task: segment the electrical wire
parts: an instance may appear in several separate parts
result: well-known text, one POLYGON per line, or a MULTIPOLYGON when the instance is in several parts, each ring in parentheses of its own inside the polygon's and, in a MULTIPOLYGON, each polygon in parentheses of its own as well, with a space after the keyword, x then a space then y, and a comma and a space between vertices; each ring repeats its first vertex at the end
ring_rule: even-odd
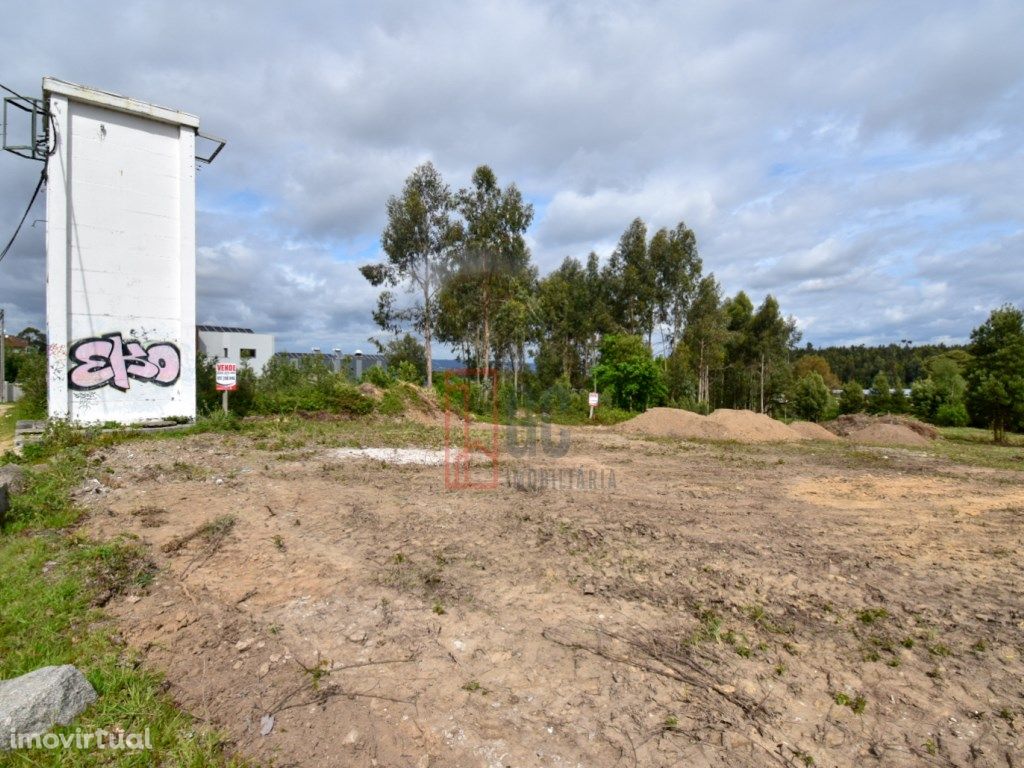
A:
POLYGON ((41 189, 45 183, 47 177, 46 170, 45 164, 32 196, 26 209, 14 232, 0 254, 0 261, 2 261, 12 247, 39 194, 41 189))
MULTIPOLYGON (((56 124, 52 114, 47 113, 53 132, 53 146, 48 148, 42 171, 31 198, 14 232, 0 253, 0 263, 4 259, 12 247, 26 220, 40 192, 47 180, 48 159, 55 154, 57 148, 56 135, 56 124)), ((0 82, 0 88, 10 93, 19 99, 28 99, 0 82)))

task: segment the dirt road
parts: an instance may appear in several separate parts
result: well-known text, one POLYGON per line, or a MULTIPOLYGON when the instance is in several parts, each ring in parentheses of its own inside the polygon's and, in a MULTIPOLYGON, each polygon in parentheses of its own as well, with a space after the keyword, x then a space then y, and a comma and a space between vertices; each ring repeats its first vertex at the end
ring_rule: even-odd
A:
POLYGON ((97 537, 138 536, 162 570, 148 590, 110 603, 127 639, 154 669, 166 670, 172 693, 186 709, 230 735, 243 755, 280 766, 503 766, 1024 765, 1024 568, 1021 561, 1024 490, 1020 473, 959 466, 921 450, 856 450, 840 444, 740 445, 640 439, 597 428, 572 431, 569 453, 559 459, 508 459, 495 490, 445 491, 441 466, 399 466, 337 454, 328 447, 218 435, 124 444, 106 452, 82 494, 93 511, 86 528, 97 537), (526 482, 541 469, 561 471, 556 488, 508 487, 514 471, 526 482))

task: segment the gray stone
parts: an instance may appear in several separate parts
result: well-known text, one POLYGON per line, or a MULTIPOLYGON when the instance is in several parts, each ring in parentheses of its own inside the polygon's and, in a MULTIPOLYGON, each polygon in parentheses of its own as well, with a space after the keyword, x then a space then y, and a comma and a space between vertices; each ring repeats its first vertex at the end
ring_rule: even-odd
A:
POLYGON ((56 725, 67 725, 97 699, 97 694, 82 673, 72 665, 42 668, 17 678, 0 681, 0 751, 10 749, 12 735, 39 735, 47 732, 56 725))
POLYGON ((26 484, 26 477, 24 468, 17 464, 7 464, 0 467, 0 485, 6 485, 12 494, 17 494, 23 492, 26 484))
POLYGON ((261 719, 260 735, 266 737, 273 731, 275 723, 275 719, 273 715, 263 715, 261 719))
POLYGON ((25 473, 22 467, 15 464, 8 464, 0 467, 0 528, 5 524, 10 507, 10 495, 22 492, 25 486, 25 473))

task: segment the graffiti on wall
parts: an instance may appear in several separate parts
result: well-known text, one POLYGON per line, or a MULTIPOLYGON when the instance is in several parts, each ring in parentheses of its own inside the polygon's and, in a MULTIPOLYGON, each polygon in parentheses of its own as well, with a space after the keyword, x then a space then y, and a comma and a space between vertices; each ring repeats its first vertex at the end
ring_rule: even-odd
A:
POLYGON ((69 388, 77 390, 90 390, 111 386, 121 391, 128 391, 131 379, 148 382, 161 386, 172 386, 179 378, 181 371, 181 355, 176 345, 169 342, 150 343, 147 347, 135 340, 124 341, 119 333, 80 340, 71 346, 69 353, 71 363, 69 371, 69 388))

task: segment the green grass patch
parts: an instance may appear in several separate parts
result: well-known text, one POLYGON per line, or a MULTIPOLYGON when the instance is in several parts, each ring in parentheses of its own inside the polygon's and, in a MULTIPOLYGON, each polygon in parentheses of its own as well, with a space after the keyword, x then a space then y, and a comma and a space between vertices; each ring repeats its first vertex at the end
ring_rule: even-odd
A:
POLYGON ((943 440, 935 441, 930 448, 943 457, 955 463, 981 466, 991 468, 1024 471, 1024 435, 1007 433, 1005 445, 993 443, 991 431, 972 428, 940 428, 943 440))
POLYGON ((837 705, 849 707, 855 714, 861 714, 865 711, 867 702, 863 696, 857 695, 852 697, 845 693, 837 691, 834 695, 834 700, 837 705))
POLYGON ((877 607, 870 607, 860 610, 857 614, 857 618, 859 622, 867 625, 871 625, 888 618, 889 613, 885 608, 877 607))
POLYGON ((115 766, 126 768, 158 765, 195 767, 242 764, 225 754, 223 741, 214 733, 199 727, 162 692, 160 676, 140 670, 137 658, 118 641, 116 625, 97 607, 114 595, 145 589, 156 573, 142 546, 128 538, 102 543, 93 542, 68 529, 80 513, 69 501, 69 492, 84 477, 85 451, 81 446, 59 450, 50 445, 38 453, 53 452, 51 462, 30 472, 25 492, 13 498, 11 520, 0 541, 0 680, 18 676, 43 666, 73 664, 84 672, 100 697, 71 727, 56 729, 61 732, 123 729, 125 733, 142 733, 149 728, 153 751, 59 750, 21 750, 3 755, 4 766, 62 767, 115 766))

